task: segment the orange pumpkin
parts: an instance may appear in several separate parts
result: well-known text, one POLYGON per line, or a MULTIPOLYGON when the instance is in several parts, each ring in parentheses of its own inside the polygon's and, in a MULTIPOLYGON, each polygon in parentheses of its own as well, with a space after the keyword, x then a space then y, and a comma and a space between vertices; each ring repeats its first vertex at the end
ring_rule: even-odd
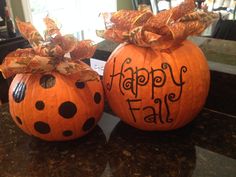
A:
POLYGON ((50 141, 67 140, 78 138, 88 133, 93 129, 100 118, 103 111, 104 102, 102 85, 100 80, 89 81, 85 82, 79 82, 77 74, 65 76, 57 72, 51 72, 46 74, 17 74, 11 84, 9 91, 9 98, 10 112, 17 125, 25 132, 30 135, 33 135, 42 139, 50 141))
POLYGON ((155 51, 150 48, 139 47, 132 44, 121 44, 111 55, 105 66, 104 73, 104 80, 105 92, 110 106, 116 115, 120 117, 123 121, 132 126, 144 130, 172 130, 182 127, 191 121, 197 115, 204 105, 208 93, 210 80, 209 69, 203 53, 196 45, 189 41, 185 40, 180 46, 163 51, 155 51))

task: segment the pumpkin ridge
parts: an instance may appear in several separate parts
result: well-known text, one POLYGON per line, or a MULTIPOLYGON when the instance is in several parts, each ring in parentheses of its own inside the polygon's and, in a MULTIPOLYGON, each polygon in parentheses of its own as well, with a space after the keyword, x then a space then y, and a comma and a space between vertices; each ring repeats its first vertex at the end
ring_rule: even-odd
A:
MULTIPOLYGON (((59 112, 60 106, 67 101, 63 98, 60 98, 60 96, 56 98, 63 101, 61 102, 62 101, 58 102, 58 101, 56 102, 60 104, 57 105, 57 111, 60 117, 57 118, 63 119, 61 120, 63 121, 56 120, 60 126, 58 127, 64 127, 62 128, 58 130, 57 129, 57 133, 56 137, 61 137, 61 139, 68 139, 72 137, 69 137, 63 136, 63 132, 65 131, 64 129, 72 131, 66 127, 69 125, 67 125, 67 121, 73 121, 73 120, 75 116, 75 115, 70 119, 65 119, 59 112)), ((63 89, 68 93, 67 97, 68 99, 66 100, 70 100, 71 96, 71 92, 68 88, 68 84, 66 84, 63 89)), ((58 79, 59 81, 60 82, 64 81, 64 79, 60 74, 61 79, 58 79)), ((78 107, 77 110, 76 115, 78 112, 78 107)), ((61 85, 61 83, 58 83, 59 84, 61 85)), ((52 138, 55 139, 55 137, 52 138)), ((66 83, 66 80, 65 81, 66 83)))
MULTIPOLYGON (((160 66, 158 67, 161 67, 161 64, 164 63, 168 62, 166 58, 164 57, 162 52, 158 51, 160 58, 161 62, 160 60, 160 66)), ((161 95, 163 98, 164 93, 166 92, 166 88, 164 87, 163 87, 159 90, 161 90, 161 95)), ((159 112, 162 114, 163 114, 163 111, 159 112)), ((161 107, 161 105, 159 109, 163 109, 161 107)), ((155 53, 157 52, 156 50, 155 53)))
MULTIPOLYGON (((163 126, 164 127, 168 126, 166 125, 166 117, 168 114, 168 109, 167 111, 169 105, 166 105, 168 100, 166 100, 167 94, 163 94, 166 93, 168 92, 166 91, 170 88, 166 86, 164 86, 160 88, 161 92, 161 96, 160 99, 162 100, 162 104, 159 109, 161 109, 160 113, 162 117, 162 121, 164 121, 165 122, 163 126), (163 109, 163 104, 165 104, 165 109, 163 109), (167 114, 164 114, 165 113, 167 114)), ((159 67, 161 68, 164 63, 170 64, 169 63, 169 58, 166 57, 166 55, 170 55, 170 49, 169 51, 163 50, 163 52, 159 51, 158 52, 160 56, 160 60, 161 60, 159 64, 161 65, 159 67)), ((167 73, 171 74, 168 72, 170 72, 168 68, 166 70, 168 69, 167 73)), ((170 126, 173 124, 171 123, 169 124, 167 125, 170 126)), ((164 128, 159 128, 162 130, 164 130, 164 128)), ((167 83, 169 79, 167 79, 166 81, 167 83)), ((166 78, 168 76, 167 74, 166 78)), ((155 52, 157 52, 156 50, 155 52)), ((170 115, 170 112, 169 113, 170 115)))
MULTIPOLYGON (((150 64, 152 61, 149 61, 148 57, 148 53, 150 49, 146 48, 145 50, 145 54, 143 62, 141 67, 144 68, 145 68, 146 63, 149 63, 148 66, 150 66, 150 64)), ((145 116, 145 112, 143 110, 141 113, 141 117, 143 120, 145 116)), ((143 104, 144 100, 143 100, 140 102, 141 108, 143 108, 143 104)), ((145 90, 144 92, 145 94, 144 95, 146 95, 146 90, 148 92, 149 89, 143 89, 143 87, 140 89, 145 90)), ((147 88, 149 88, 149 85, 151 84, 147 84, 147 88)), ((142 93, 140 97, 142 98, 142 96, 143 94, 142 93)))
MULTIPOLYGON (((34 133, 35 131, 38 132, 34 135, 38 137, 38 138, 42 138, 43 137, 49 139, 49 137, 51 137, 56 138, 52 135, 54 135, 54 126, 51 125, 51 123, 50 119, 53 119, 47 110, 50 108, 48 106, 45 102, 45 105, 46 109, 44 109, 42 114, 45 114, 45 116, 40 118, 40 120, 35 120, 33 124, 34 126, 37 121, 41 121, 45 122, 49 125, 50 129, 50 132, 46 133, 48 134, 43 134, 39 132, 34 129, 34 133), (45 113, 46 111, 46 115, 45 113)), ((54 83, 53 87, 48 88, 46 87, 42 87, 41 83, 40 82, 42 78, 43 77, 49 74, 37 74, 38 82, 33 82, 34 86, 32 87, 37 87, 37 86, 41 89, 39 90, 41 94, 46 94, 44 93, 50 90, 48 89, 55 89, 53 88, 57 86, 57 77, 55 75, 51 74, 54 78, 55 80, 56 78, 55 85, 54 83)), ((31 78, 35 77, 33 76, 35 75, 31 75, 31 78)), ((32 89, 30 90, 34 91, 36 90, 32 89)))
MULTIPOLYGON (((179 100, 178 101, 177 112, 175 118, 176 116, 176 118, 173 124, 172 123, 173 129, 175 126, 176 128, 178 124, 179 125, 182 121, 182 117, 179 117, 182 110, 182 105, 181 107, 182 103, 182 99, 181 99, 179 100)), ((176 56, 174 52, 170 54, 172 55, 175 65, 176 68, 179 68, 177 64, 178 60, 176 56), (175 60, 177 59, 177 61, 175 60)), ((185 59, 186 63, 188 60, 185 59)), ((185 54, 184 56, 186 56, 185 54)))
MULTIPOLYGON (((120 110, 120 114, 117 113, 117 111, 114 111, 117 116, 124 117, 122 116, 126 114, 126 112, 123 108, 122 110, 122 103, 119 103, 119 100, 118 99, 114 99, 110 100, 108 98, 108 102, 110 106, 111 104, 115 107, 119 107, 116 109, 120 110)), ((116 52, 114 54, 117 52, 120 53, 125 49, 123 48, 126 48, 133 47, 129 44, 120 44, 117 49, 115 49, 116 52)), ((116 66, 121 64, 119 62, 119 61, 116 57, 112 55, 111 58, 111 59, 108 64, 108 65, 105 66, 106 69, 106 66, 109 67, 109 65, 115 65, 115 60, 116 62, 116 66)), ((116 88, 113 87, 109 92, 108 90, 108 94, 110 94, 110 91, 111 93, 113 88, 114 93, 119 93, 119 88, 117 87, 118 88, 114 87, 116 88)), ((121 96, 121 100, 120 102, 123 102, 124 101, 122 97, 121 96)), ((114 72, 116 73, 116 68, 114 68, 114 72)), ((129 54, 128 56, 130 57, 129 54)), ((125 50, 124 52, 126 52, 125 50)), ((106 70, 105 68, 104 70, 106 70)), ((105 84, 106 86, 106 83, 105 84)))
MULTIPOLYGON (((50 122, 53 121, 57 122, 57 126, 58 124, 61 128, 61 124, 62 123, 58 122, 57 117, 52 117, 50 110, 51 111, 52 108, 48 108, 50 111, 47 111, 46 118, 47 116, 47 120, 48 122, 50 121, 50 122), (51 121, 49 120, 51 119, 51 121)), ((56 80, 54 87, 47 89, 46 89, 42 87, 42 91, 48 91, 49 89, 53 89, 57 88, 58 85, 60 85, 60 75, 54 75, 54 76, 56 80)), ((51 128, 52 131, 51 132, 48 136, 47 138, 50 139, 56 139, 56 136, 54 136, 54 133, 51 133, 54 132, 54 128, 55 129, 53 125, 51 128)), ((59 101, 59 97, 57 95, 55 90, 55 101, 56 103, 60 103, 59 101)), ((57 111, 58 112, 59 105, 57 104, 53 105, 55 106, 55 108, 57 111)), ((40 77, 39 82, 41 78, 42 77, 40 77)), ((53 71, 52 73, 54 73, 53 71)), ((40 138, 42 138, 41 136, 40 138)))
MULTIPOLYGON (((183 120, 182 120, 183 118, 179 116, 183 110, 181 105, 185 103, 182 102, 182 99, 181 99, 179 100, 178 101, 177 112, 175 117, 176 117, 174 122, 171 128, 175 129, 183 120)), ((178 49, 171 53, 173 60, 173 61, 175 64, 175 68, 181 68, 179 67, 178 66, 177 62, 181 61, 177 59, 179 57, 179 53, 182 52, 184 52, 187 53, 187 55, 183 54, 183 56, 189 56, 188 54, 189 50, 185 49, 184 51, 181 50, 181 47, 178 51, 178 49), (179 51, 180 50, 182 51, 179 51)), ((189 66, 189 61, 187 57, 184 61, 185 63, 186 61, 185 65, 186 67, 189 66)), ((187 46, 184 40, 183 45, 186 46, 187 46)), ((191 73, 190 71, 189 73, 189 67, 186 69, 188 69, 188 73, 192 74, 191 73)), ((178 71, 178 69, 177 70, 179 73, 177 74, 180 74, 181 71, 178 71)), ((192 110, 192 108, 189 109, 192 110)), ((186 85, 186 80, 185 83, 186 85)), ((190 106, 192 105, 191 103, 190 106)))
MULTIPOLYGON (((21 82, 22 78, 27 86, 29 81, 30 83, 31 78, 30 75, 19 74, 20 78, 20 80, 21 82)), ((23 100, 22 104, 20 109, 25 109, 22 113, 23 115, 21 116, 25 117, 26 112, 29 111, 27 107, 28 102, 27 104, 26 100, 23 100)), ((33 132, 32 132, 30 127, 31 127, 28 123, 27 121, 23 121, 24 125, 25 128, 23 129, 27 129, 25 131, 29 134, 31 135, 33 132)), ((29 92, 30 92, 32 91, 28 89, 25 96, 25 99, 28 99, 26 98, 29 92)), ((31 119, 31 117, 27 117, 27 119, 31 119)))
MULTIPOLYGON (((78 115, 80 110, 80 108, 78 108, 79 104, 78 106, 75 102, 74 104, 76 105, 77 111, 75 115, 74 114, 73 119, 77 119, 78 119, 78 115)), ((73 98, 72 94, 68 86, 69 85, 66 85, 67 91, 69 95, 68 94, 68 98, 73 98)), ((78 124, 74 123, 73 122, 72 128, 73 126, 73 130, 79 130, 78 128, 78 124)), ((73 132, 72 136, 78 136, 78 132, 74 132, 71 130, 67 128, 67 132, 68 130, 72 132, 73 132)), ((75 90, 75 88, 73 88, 72 91, 75 91, 77 94, 78 96, 78 90, 75 90)), ((63 129, 61 129, 62 131, 61 130, 61 134, 62 136, 64 131, 65 133, 65 129, 63 132, 63 129)), ((71 138, 71 136, 64 136, 64 138, 71 138)), ((73 121, 75 120, 71 120, 73 121)), ((74 80, 73 81, 74 83, 74 80)))
MULTIPOLYGON (((191 78, 188 80, 191 81, 191 87, 192 85, 191 89, 192 87, 191 91, 188 92, 191 94, 191 110, 190 108, 191 112, 192 112, 196 112, 193 105, 196 105, 197 104, 195 98, 194 100, 194 95, 196 95, 196 88, 194 80, 196 79, 194 79, 196 72, 194 72, 192 68, 196 69, 195 70, 197 69, 198 71, 199 67, 199 61, 198 59, 198 63, 197 65, 196 60, 191 60, 190 55, 189 57, 190 59, 185 61, 190 62, 191 62, 191 66, 194 66, 192 67, 191 68, 192 72, 189 74, 191 74, 191 78), (192 74, 193 72, 194 74, 194 75, 192 74)), ((186 44, 190 45, 196 49, 191 51, 191 52, 195 53, 193 55, 195 56, 195 54, 197 55, 196 53, 198 52, 194 51, 199 49, 198 48, 198 47, 194 45, 191 41, 187 41, 188 43, 186 44)), ((197 115, 193 115, 193 113, 192 114, 192 118, 193 117, 197 115)), ((199 76, 200 75, 196 76, 199 77, 199 76)))
MULTIPOLYGON (((175 115, 176 119, 173 125, 173 128, 178 127, 177 125, 179 125, 182 120, 183 119, 179 117, 179 113, 180 114, 182 110, 182 106, 181 105, 183 104, 182 101, 183 103, 182 99, 179 99, 178 102, 177 111, 178 109, 176 116, 175 115)), ((177 69, 176 69, 179 73, 178 74, 180 74, 181 71, 182 73, 181 69, 179 72, 178 70, 178 68, 181 68, 181 63, 180 65, 176 63, 178 63, 181 61, 177 59, 179 57, 177 57, 175 52, 173 52, 171 53, 172 57, 174 54, 173 60, 175 64, 175 66, 177 69)), ((187 58, 184 60, 185 64, 184 66, 186 67, 191 65, 189 65, 189 61, 188 58, 187 58)), ((187 49, 183 51, 188 54, 186 55, 183 56, 188 56, 189 58, 188 52, 189 52, 187 49)), ((188 70, 190 70, 189 67, 187 69, 187 74, 192 73, 188 70)), ((185 42, 184 40, 183 45, 186 45, 186 41, 185 42)), ((187 84, 186 81, 186 80, 182 82, 186 82, 184 83, 187 84)), ((191 108, 190 108, 191 111, 193 109, 191 108)), ((187 89, 185 88, 187 87, 183 87, 184 90, 184 88, 187 89)), ((184 91, 182 89, 182 91, 183 93, 184 91)), ((190 104, 191 106, 192 107, 192 104, 190 104)), ((183 52, 182 49, 181 52, 183 52)), ((192 98, 191 100, 193 100, 192 98)), ((192 97, 192 94, 191 95, 192 97)))
MULTIPOLYGON (((209 91, 210 83, 210 74, 209 67, 207 62, 204 62, 202 61, 200 66, 199 64, 199 70, 202 72, 198 72, 205 76, 204 79, 205 80, 201 82, 206 82, 206 84, 200 84, 202 88, 201 89, 201 93, 202 93, 206 94, 203 96, 205 99, 205 101, 203 101, 201 106, 199 107, 203 107, 205 102, 206 102, 207 96, 209 91), (207 90, 206 92, 204 91, 207 90)), ((204 57, 205 59, 205 61, 207 61, 207 58, 206 60, 205 56, 202 51, 199 47, 197 47, 199 51, 198 54, 199 57, 204 57)), ((200 108, 198 108, 198 113, 200 110, 200 108)))
MULTIPOLYGON (((144 51, 140 53, 143 54, 144 52, 144 56, 142 58, 138 58, 141 60, 139 61, 142 61, 140 66, 139 68, 137 67, 139 69, 143 68, 147 69, 144 66, 147 64, 145 63, 149 63, 148 66, 150 66, 151 61, 149 60, 148 55, 150 49, 148 48, 141 48, 138 46, 132 45, 132 48, 137 48, 137 50, 141 50, 140 49, 144 51)), ((140 93, 143 89, 143 87, 142 87, 138 89, 140 90, 139 91, 138 98, 142 97, 143 94, 141 93, 140 95, 140 93)), ((143 110, 140 116, 141 119, 144 119, 145 115, 143 110)), ((146 100, 144 99, 143 98, 141 102, 140 100, 140 107, 143 108, 143 102, 146 100)), ((144 93, 149 90, 145 89, 144 93)), ((142 120, 138 120, 137 123, 141 121, 142 120)), ((133 62, 135 62, 134 60, 133 62)))
MULTIPOLYGON (((176 60, 176 58, 173 51, 171 50, 172 51, 167 54, 172 57, 169 58, 165 60, 168 60, 164 63, 166 63, 170 64, 170 59, 172 64, 173 62, 172 69, 174 71, 178 71, 178 67, 179 68, 175 60, 176 60)), ((177 120, 172 118, 173 120, 173 122, 169 124, 169 129, 170 129, 174 128, 177 121, 177 120)), ((176 102, 178 103, 175 103, 176 107, 179 108, 180 102, 181 99, 176 102)), ((168 97, 169 94, 171 94, 166 92, 166 88, 164 92, 165 93, 167 93, 166 96, 168 97)), ((169 75, 172 75, 171 71, 167 71, 171 74, 169 75)), ((171 115, 171 112, 169 113, 171 117, 172 116, 174 115, 171 115)), ((165 58, 163 55, 162 57, 165 59, 165 58)), ((173 93, 175 94, 174 91, 173 93)), ((168 98, 167 101, 168 103, 168 98)), ((170 102, 169 104, 171 104, 170 102)))

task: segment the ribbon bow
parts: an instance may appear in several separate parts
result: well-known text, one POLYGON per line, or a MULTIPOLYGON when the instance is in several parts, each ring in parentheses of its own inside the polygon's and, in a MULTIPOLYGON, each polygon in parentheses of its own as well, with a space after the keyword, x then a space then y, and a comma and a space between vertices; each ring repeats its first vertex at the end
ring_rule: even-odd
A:
POLYGON ((151 47, 157 50, 167 49, 177 44, 179 44, 189 36, 199 34, 204 31, 205 28, 216 19, 217 19, 219 15, 211 12, 197 11, 195 9, 195 4, 194 0, 186 0, 178 6, 168 10, 163 11, 155 15, 151 12, 145 9, 140 11, 130 10, 121 10, 117 12, 113 13, 110 19, 110 27, 105 30, 101 31, 97 31, 97 35, 106 39, 116 42, 121 43, 126 42, 134 44, 138 46, 145 47, 151 47))
POLYGON ((55 22, 47 16, 44 21, 46 28, 44 39, 36 29, 31 23, 23 22, 18 19, 16 21, 18 28, 23 37, 27 39, 32 48, 19 49, 8 54, 5 58, 2 65, 0 65, 0 70, 5 78, 12 76, 18 73, 42 73, 54 71, 57 71, 62 74, 68 75, 76 73, 79 74, 79 80, 82 81, 94 80, 99 78, 98 74, 82 61, 80 60, 87 58, 91 58, 96 50, 96 46, 89 40, 78 41, 73 35, 61 35, 60 31, 55 22), (65 57, 66 54, 70 57, 65 57))

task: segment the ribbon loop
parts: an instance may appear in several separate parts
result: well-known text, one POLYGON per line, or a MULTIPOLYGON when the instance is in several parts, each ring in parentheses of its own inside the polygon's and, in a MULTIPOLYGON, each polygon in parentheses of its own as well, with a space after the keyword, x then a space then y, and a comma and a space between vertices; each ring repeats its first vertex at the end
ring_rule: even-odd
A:
POLYGON ((160 50, 169 48, 179 44, 184 40, 190 35, 197 35, 204 31, 205 28, 211 23, 218 18, 218 14, 210 12, 196 11, 195 8, 195 0, 186 0, 178 6, 171 9, 167 10, 161 12, 156 15, 154 15, 149 11, 120 10, 112 15, 111 20, 112 24, 111 27, 102 32, 100 30, 98 33, 99 36, 112 41, 121 43, 126 42, 134 44, 138 46, 155 48, 155 50, 159 49, 160 50))
POLYGON ((53 71, 57 71, 62 74, 68 75, 77 73, 81 77, 77 80, 85 81, 94 80, 99 78, 98 74, 94 71, 87 65, 79 60, 92 57, 96 49, 96 47, 91 40, 78 41, 74 36, 70 35, 61 35, 60 31, 55 22, 47 16, 44 20, 46 27, 47 28, 45 32, 44 39, 36 29, 31 23, 23 22, 16 18, 17 25, 19 30, 23 37, 27 39, 32 47, 32 48, 23 49, 19 49, 15 51, 8 54, 5 58, 2 65, 0 65, 0 70, 5 78, 7 78, 19 73, 44 73, 53 71), (72 58, 66 58, 63 56, 68 52, 72 58))

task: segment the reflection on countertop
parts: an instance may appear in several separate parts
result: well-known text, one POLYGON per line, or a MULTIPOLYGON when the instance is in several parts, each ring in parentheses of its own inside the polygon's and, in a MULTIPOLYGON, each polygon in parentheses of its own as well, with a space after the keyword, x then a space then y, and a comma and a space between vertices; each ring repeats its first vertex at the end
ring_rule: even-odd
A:
POLYGON ((25 134, 13 124, 8 111, 8 105, 3 105, 0 109, 0 177, 51 177, 53 176, 58 177, 85 176, 90 177, 88 176, 100 177, 106 166, 107 160, 107 156, 105 152, 106 146, 106 138, 101 128, 97 126, 88 136, 73 141, 63 142, 45 142, 25 134))
POLYGON ((98 126, 89 134, 83 138, 67 142, 45 142, 25 134, 16 126, 11 119, 8 108, 8 104, 4 104, 0 108, 0 173, 2 177, 7 177, 11 176, 20 177, 56 176, 67 177, 138 177, 158 177, 156 176, 166 177, 236 177, 236 117, 215 112, 204 108, 202 111, 192 123, 181 129, 169 132, 146 132, 135 129, 123 123, 115 116, 109 113, 105 112, 98 126))

